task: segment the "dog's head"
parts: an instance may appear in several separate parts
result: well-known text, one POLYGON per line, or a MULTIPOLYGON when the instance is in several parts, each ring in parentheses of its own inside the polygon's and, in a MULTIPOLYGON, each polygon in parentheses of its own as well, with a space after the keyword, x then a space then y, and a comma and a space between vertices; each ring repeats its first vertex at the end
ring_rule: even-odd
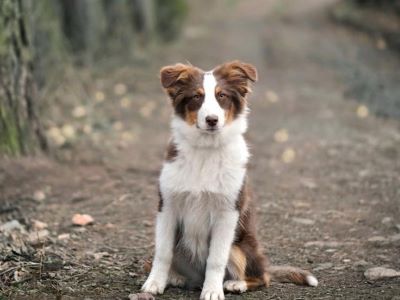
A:
POLYGON ((255 82, 257 79, 257 71, 253 65, 237 61, 232 61, 216 67, 212 71, 206 72, 194 66, 182 64, 178 64, 171 66, 167 66, 161 69, 161 81, 162 85, 171 99, 176 115, 181 118, 189 125, 206 134, 215 134, 221 131, 222 128, 232 122, 247 109, 246 95, 250 92, 250 82, 255 82))

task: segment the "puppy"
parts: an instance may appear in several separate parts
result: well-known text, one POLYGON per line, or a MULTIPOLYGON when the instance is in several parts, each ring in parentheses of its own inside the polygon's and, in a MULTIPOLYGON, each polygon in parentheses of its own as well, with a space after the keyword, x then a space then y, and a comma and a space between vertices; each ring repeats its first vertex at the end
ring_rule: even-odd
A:
POLYGON ((190 65, 178 64, 161 68, 161 83, 169 97, 174 110, 172 121, 172 136, 159 180, 159 205, 156 226, 156 236, 155 257, 148 277, 141 290, 153 294, 162 294, 167 285, 202 289, 200 299, 211 300, 224 299, 224 291, 236 293, 240 293, 262 286, 268 286, 271 280, 314 286, 318 284, 317 279, 309 272, 289 266, 270 266, 262 252, 257 238, 253 206, 247 181, 246 168, 249 157, 249 151, 243 136, 247 128, 247 117, 248 113, 247 98, 250 91, 250 83, 257 81, 257 71, 253 65, 237 61, 233 61, 221 65, 207 72, 190 65))

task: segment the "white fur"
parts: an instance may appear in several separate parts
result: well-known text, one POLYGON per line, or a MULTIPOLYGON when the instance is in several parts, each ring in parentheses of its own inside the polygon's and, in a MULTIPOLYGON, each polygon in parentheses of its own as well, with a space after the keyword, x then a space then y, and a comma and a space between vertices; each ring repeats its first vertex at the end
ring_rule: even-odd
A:
POLYGON ((224 282, 224 289, 230 292, 237 293, 242 293, 246 291, 247 291, 247 285, 246 281, 242 280, 228 280, 224 282))
POLYGON ((215 90, 217 83, 212 71, 204 74, 203 88, 205 93, 204 101, 199 111, 198 110, 197 124, 200 129, 205 130, 207 129, 206 117, 209 116, 214 115, 218 117, 218 122, 215 129, 221 129, 225 122, 225 111, 220 106, 215 96, 215 90))
MULTIPOLYGON (((209 134, 194 125, 190 125, 180 118, 175 116, 172 121, 173 140, 177 148, 177 157, 172 161, 164 163, 160 177, 160 189, 163 199, 163 207, 157 218, 156 243, 156 252, 152 270, 142 289, 147 292, 154 293, 162 293, 167 282, 168 273, 170 270, 175 233, 170 229, 178 223, 183 223, 182 243, 184 247, 190 251, 192 262, 202 266, 207 266, 201 299, 224 299, 223 281, 236 226, 239 214, 235 208, 236 201, 244 180, 249 154, 243 135, 247 128, 246 110, 232 122, 223 126, 216 134, 209 134)), ((215 84, 213 75, 206 75, 204 85, 206 92, 205 107, 200 109, 203 119, 208 113, 217 114, 222 121, 225 113, 216 100, 214 94, 215 84)))
POLYGON ((307 277, 306 275, 306 280, 309 286, 316 287, 318 286, 318 282, 317 278, 312 275, 308 275, 307 277))

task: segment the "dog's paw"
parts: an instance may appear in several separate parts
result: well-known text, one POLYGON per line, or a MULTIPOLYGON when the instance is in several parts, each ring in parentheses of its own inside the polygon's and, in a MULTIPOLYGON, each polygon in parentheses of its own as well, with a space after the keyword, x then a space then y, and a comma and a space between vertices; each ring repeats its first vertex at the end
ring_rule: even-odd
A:
POLYGON ((150 293, 155 295, 158 294, 162 294, 164 291, 166 284, 164 281, 165 280, 158 280, 155 278, 149 277, 143 285, 141 290, 146 293, 150 293))
POLYGON ((203 300, 223 300, 225 299, 224 294, 222 287, 220 288, 210 288, 204 287, 201 294, 200 299, 203 300))
POLYGON ((155 300, 154 296, 152 294, 148 293, 134 293, 136 294, 131 294, 128 296, 129 300, 155 300))
POLYGON ((228 280, 224 282, 224 289, 227 291, 234 293, 242 293, 246 291, 247 289, 247 283, 243 280, 228 280))

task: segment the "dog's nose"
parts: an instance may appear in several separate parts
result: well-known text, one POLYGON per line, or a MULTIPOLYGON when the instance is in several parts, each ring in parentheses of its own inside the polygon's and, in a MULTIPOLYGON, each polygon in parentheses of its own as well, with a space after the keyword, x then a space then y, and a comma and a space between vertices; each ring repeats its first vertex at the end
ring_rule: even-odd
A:
POLYGON ((218 122, 218 116, 214 115, 210 115, 206 117, 206 122, 210 127, 214 127, 218 122))

